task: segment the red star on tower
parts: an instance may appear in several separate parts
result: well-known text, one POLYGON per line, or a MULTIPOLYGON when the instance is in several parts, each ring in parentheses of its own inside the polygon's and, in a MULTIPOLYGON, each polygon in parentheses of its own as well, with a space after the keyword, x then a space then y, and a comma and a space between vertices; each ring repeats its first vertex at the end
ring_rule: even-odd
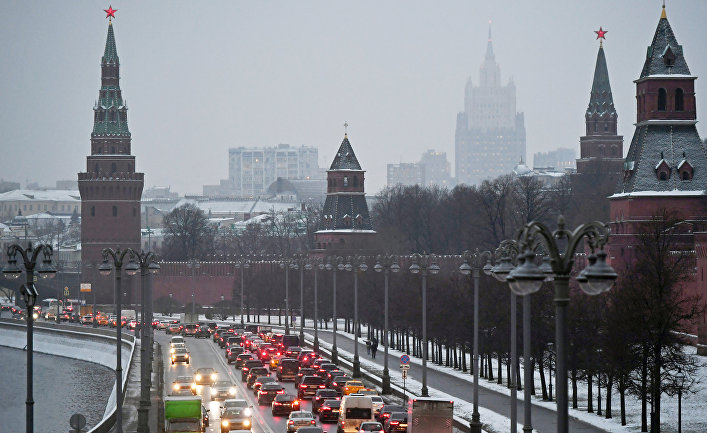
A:
POLYGON ((597 34, 597 38, 595 39, 600 39, 604 40, 605 38, 605 34, 609 32, 608 31, 604 31, 602 27, 600 25, 600 29, 597 31, 594 32, 597 34))
POLYGON ((112 8, 112 5, 110 5, 108 9, 107 9, 103 11, 107 13, 106 18, 115 18, 115 12, 117 12, 117 10, 112 8))

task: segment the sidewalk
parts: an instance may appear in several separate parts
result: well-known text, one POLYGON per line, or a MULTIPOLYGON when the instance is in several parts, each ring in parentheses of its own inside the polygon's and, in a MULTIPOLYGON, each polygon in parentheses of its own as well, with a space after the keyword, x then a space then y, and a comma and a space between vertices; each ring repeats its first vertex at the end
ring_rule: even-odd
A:
MULTIPOLYGON (((473 400, 472 391, 472 384, 460 378, 460 372, 456 374, 445 372, 432 368, 432 363, 428 361, 427 376, 427 383, 430 393, 434 390, 452 396, 456 402, 470 405, 473 400)), ((510 417, 510 397, 499 392, 479 386, 479 406, 506 417, 510 417)), ((532 405, 532 424, 534 429, 542 433, 556 431, 556 411, 538 406, 532 405)), ((366 348, 363 339, 359 339, 359 353, 362 369, 371 370, 379 369, 379 371, 371 371, 377 375, 381 375, 383 368, 384 347, 380 348, 375 360, 366 354, 366 348)), ((606 432, 599 427, 591 425, 575 419, 570 416, 569 421, 570 431, 583 433, 606 432)), ((340 332, 337 335, 337 347, 341 356, 343 351, 353 354, 354 346, 352 335, 340 332)), ((392 383, 401 382, 398 371, 399 361, 399 355, 389 354, 388 360, 392 383)), ((422 376, 421 359, 412 358, 408 377, 418 382, 422 376)), ((326 342, 329 346, 332 341, 332 331, 319 329, 320 342, 326 342)), ((522 392, 518 394, 518 420, 522 425, 523 417, 523 405, 522 392)), ((420 390, 407 386, 414 393, 419 394, 420 390)), ((481 423, 485 422, 482 412, 481 423)), ((309 335, 312 330, 305 328, 309 335)), ((408 380, 409 385, 413 385, 410 380, 408 380)))

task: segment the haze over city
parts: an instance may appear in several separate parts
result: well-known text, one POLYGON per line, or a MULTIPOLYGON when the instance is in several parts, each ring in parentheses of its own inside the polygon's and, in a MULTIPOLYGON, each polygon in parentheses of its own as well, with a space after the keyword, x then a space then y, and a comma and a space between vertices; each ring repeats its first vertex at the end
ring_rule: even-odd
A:
MULTIPOLYGON (((517 89, 517 110, 525 113, 528 158, 532 164, 532 153, 566 147, 579 148, 598 45, 594 32, 601 26, 608 31, 604 45, 625 153, 633 133, 635 118, 635 84, 663 2, 654 0, 571 2, 553 0, 542 2, 419 1, 297 2, 150 2, 114 1, 111 6, 118 10, 114 24, 121 67, 121 87, 130 109, 128 118, 139 171, 146 172, 145 186, 170 185, 175 192, 199 194, 204 184, 214 184, 227 176, 228 147, 247 146, 303 145, 319 147, 319 166, 328 168, 348 122, 350 139, 368 179, 367 194, 375 194, 386 182, 386 163, 415 162, 427 148, 447 152, 453 168, 456 112, 462 111, 467 76, 477 85, 491 19, 494 49, 504 85, 512 75, 517 89)), ((52 186, 57 179, 76 179, 76 173, 84 170, 93 120, 92 108, 100 85, 100 59, 105 43, 104 5, 89 1, 54 3, 27 1, 0 4, 1 74, 0 91, 5 106, 0 116, 2 158, 0 178, 52 186)), ((707 59, 698 52, 706 38, 699 21, 707 15, 707 2, 700 0, 668 1, 667 12, 696 80, 696 95, 706 94, 707 59)), ((706 130, 697 124, 703 138, 706 130)))

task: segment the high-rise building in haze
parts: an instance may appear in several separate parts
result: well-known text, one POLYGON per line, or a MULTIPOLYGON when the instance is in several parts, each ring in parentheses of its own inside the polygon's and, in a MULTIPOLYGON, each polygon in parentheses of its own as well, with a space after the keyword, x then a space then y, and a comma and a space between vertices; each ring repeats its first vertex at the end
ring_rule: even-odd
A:
POLYGON ((490 27, 485 58, 480 69, 479 84, 475 87, 469 77, 466 86, 465 93, 464 112, 458 113, 455 140, 455 175, 458 183, 476 184, 485 179, 491 179, 511 172, 520 159, 526 160, 526 140, 523 113, 516 112, 516 88, 511 78, 505 86, 501 84, 501 72, 494 55, 490 27))
POLYGON ((131 155, 131 137, 127 121, 127 110, 119 84, 119 62, 112 23, 109 22, 105 51, 101 61, 101 84, 98 101, 94 107, 94 124, 91 136, 91 153, 87 158, 86 171, 78 174, 78 182, 81 199, 81 257, 84 265, 93 264, 84 281, 93 283, 94 289, 98 291, 99 302, 105 301, 113 288, 112 279, 101 278, 95 270, 102 260, 102 250, 107 247, 124 249, 130 247, 136 250, 140 249, 140 203, 145 175, 135 171, 135 156, 131 155))
POLYGON ((416 163, 401 163, 397 164, 387 164, 387 186, 402 185, 406 186, 417 185, 425 185, 425 168, 422 164, 416 163))
POLYGON ((435 185, 445 187, 451 186, 451 171, 450 162, 448 161, 446 152, 441 152, 431 149, 423 153, 420 162, 424 166, 425 182, 428 185, 435 185))

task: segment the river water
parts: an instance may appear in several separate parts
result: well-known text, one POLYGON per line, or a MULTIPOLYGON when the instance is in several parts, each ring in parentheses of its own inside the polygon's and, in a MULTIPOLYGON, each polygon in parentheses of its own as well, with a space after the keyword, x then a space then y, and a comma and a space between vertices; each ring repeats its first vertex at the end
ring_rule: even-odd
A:
MULTIPOLYGON (((106 367, 93 363, 34 352, 34 431, 38 433, 65 433, 70 431, 69 419, 74 412, 83 414, 87 421, 86 431, 103 418, 109 395, 113 388, 115 377, 114 371, 106 367)), ((26 351, 0 346, 0 432, 5 433, 20 433, 25 431, 26 402, 26 351)))

